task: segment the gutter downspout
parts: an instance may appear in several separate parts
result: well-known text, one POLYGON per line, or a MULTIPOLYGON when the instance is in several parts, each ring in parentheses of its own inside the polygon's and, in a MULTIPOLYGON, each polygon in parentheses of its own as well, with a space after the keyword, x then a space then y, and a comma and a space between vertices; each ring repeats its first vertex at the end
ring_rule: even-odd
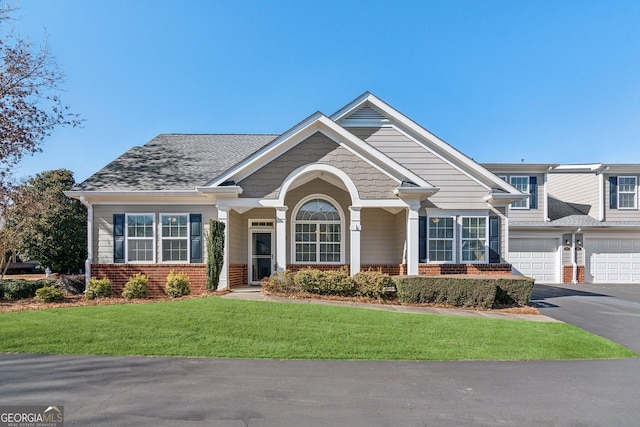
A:
POLYGON ((81 196, 79 200, 87 209, 87 258, 85 261, 85 285, 88 285, 91 275, 91 262, 93 258, 92 256, 93 240, 93 225, 93 206, 91 202, 87 201, 85 197, 81 196))

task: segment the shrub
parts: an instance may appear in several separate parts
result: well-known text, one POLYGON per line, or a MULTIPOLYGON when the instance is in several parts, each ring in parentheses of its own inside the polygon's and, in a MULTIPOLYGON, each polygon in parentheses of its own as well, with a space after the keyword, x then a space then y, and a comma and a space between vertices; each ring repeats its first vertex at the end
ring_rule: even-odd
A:
POLYGON ((266 292, 283 293, 287 294, 299 292, 301 288, 294 282, 295 273, 289 270, 285 270, 280 272, 276 271, 268 278, 263 279, 262 283, 262 287, 266 292))
POLYGON ((140 272, 135 275, 130 277, 129 281, 125 284, 123 289, 122 296, 126 299, 146 298, 148 291, 148 277, 140 272))
POLYGON ((511 277, 500 278, 496 279, 498 288, 498 293, 496 297, 496 304, 513 305, 515 304, 525 306, 529 301, 533 291, 535 280, 527 277, 513 276, 511 277))
POLYGON ((331 295, 350 296, 355 294, 355 283, 349 274, 347 269, 343 267, 338 270, 321 271, 316 269, 306 268, 297 272, 294 278, 295 284, 302 290, 311 293, 323 295, 331 295))
POLYGON ((91 278, 89 281, 85 294, 85 299, 90 300, 102 297, 112 297, 113 293, 111 282, 106 278, 101 279, 91 278))
POLYGON ((182 296, 189 295, 191 291, 189 278, 182 272, 175 273, 172 269, 167 277, 167 281, 164 289, 166 294, 174 298, 177 298, 182 296))
POLYGON ((61 301, 64 299, 65 293, 53 285, 48 285, 36 290, 36 298, 40 301, 46 303, 57 301, 61 301))
POLYGON ((421 303, 444 304, 454 306, 484 308, 491 308, 495 301, 498 289, 495 279, 482 279, 454 276, 405 276, 395 278, 398 291, 398 301, 408 303, 421 303))
POLYGON ((13 299, 17 299, 32 298, 36 295, 36 291, 41 288, 48 285, 52 285, 56 279, 51 279, 43 279, 32 281, 21 279, 12 279, 3 281, 3 288, 6 298, 13 299))
POLYGON ((62 275, 58 277, 56 284, 57 287, 62 290, 69 294, 80 294, 84 292, 85 288, 85 275, 62 275))
POLYGON ((390 276, 379 271, 360 271, 353 278, 355 285, 357 295, 373 298, 383 298, 396 294, 396 288, 395 283, 390 276))

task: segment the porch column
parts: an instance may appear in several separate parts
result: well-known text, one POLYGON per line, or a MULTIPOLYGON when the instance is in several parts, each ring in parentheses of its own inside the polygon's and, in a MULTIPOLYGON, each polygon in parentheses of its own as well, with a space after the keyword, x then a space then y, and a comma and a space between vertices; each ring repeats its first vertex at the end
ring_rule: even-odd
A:
POLYGON ((219 280, 218 289, 220 290, 229 288, 229 222, 228 218, 229 214, 229 206, 217 206, 218 215, 217 219, 224 224, 224 242, 223 261, 223 265, 219 280))
POLYGON ((286 213, 288 208, 285 205, 280 207, 276 207, 276 271, 281 272, 287 268, 286 259, 286 242, 287 228, 286 213))
POLYGON ((359 272, 361 268, 361 225, 360 212, 361 208, 359 207, 349 206, 351 220, 350 221, 350 268, 351 276, 353 276, 359 272))
POLYGON ((419 218, 420 200, 409 200, 408 203, 407 223, 406 232, 406 253, 407 275, 418 275, 419 249, 419 218))

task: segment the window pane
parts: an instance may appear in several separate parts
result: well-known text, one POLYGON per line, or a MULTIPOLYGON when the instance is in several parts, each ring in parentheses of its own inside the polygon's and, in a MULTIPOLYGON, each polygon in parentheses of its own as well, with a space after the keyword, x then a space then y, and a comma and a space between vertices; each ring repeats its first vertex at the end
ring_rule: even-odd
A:
MULTIPOLYGON (((510 184, 520 191, 524 193, 529 193, 529 177, 516 177, 510 177, 510 184)), ((529 198, 516 202, 511 203, 511 207, 517 207, 528 208, 529 204, 529 198)))
POLYGON ((127 219, 128 221, 128 237, 153 237, 153 215, 129 215, 127 219))
POLYGON ((295 262, 340 262, 341 244, 341 233, 340 214, 333 204, 325 200, 319 199, 314 199, 307 202, 295 213, 295 262))
POLYGON ((187 239, 176 239, 174 240, 163 240, 162 245, 163 261, 187 261, 187 239))
POLYGON ((188 236, 187 215, 175 215, 173 216, 162 216, 162 237, 181 237, 185 238, 188 236))
POLYGON ((128 261, 153 261, 153 240, 144 239, 144 240, 130 239, 128 243, 128 261))

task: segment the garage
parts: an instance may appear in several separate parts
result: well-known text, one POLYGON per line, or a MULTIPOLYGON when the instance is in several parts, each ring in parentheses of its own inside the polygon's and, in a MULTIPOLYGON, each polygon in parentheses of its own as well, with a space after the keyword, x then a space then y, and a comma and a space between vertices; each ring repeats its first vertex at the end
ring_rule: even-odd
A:
POLYGON ((588 283, 640 283, 640 235, 637 239, 603 238, 591 238, 585 239, 585 243, 587 254, 587 262, 588 270, 585 279, 588 283))
POLYGON ((509 247, 508 260, 512 265, 512 269, 514 273, 534 278, 537 283, 559 283, 558 253, 559 241, 557 238, 512 238, 509 242, 509 247))

